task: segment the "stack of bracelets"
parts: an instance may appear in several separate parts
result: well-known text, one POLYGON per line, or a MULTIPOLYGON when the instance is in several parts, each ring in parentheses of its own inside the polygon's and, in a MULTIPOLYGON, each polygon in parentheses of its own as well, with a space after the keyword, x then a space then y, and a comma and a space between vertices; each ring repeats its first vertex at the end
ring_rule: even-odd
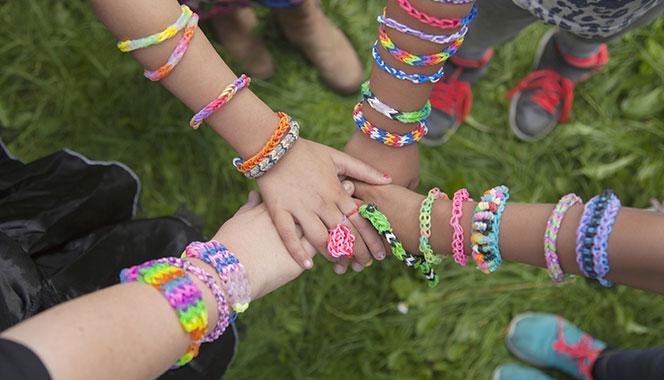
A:
MULTIPOLYGON (((183 35, 165 64, 155 70, 145 70, 144 75, 151 80, 158 81, 167 77, 175 68, 186 52, 197 28, 199 16, 186 5, 181 5, 181 14, 175 22, 159 33, 133 40, 125 40, 117 43, 117 47, 123 52, 130 52, 138 49, 145 48, 167 41, 183 30, 183 35)), ((246 161, 238 157, 233 162, 234 166, 248 178, 253 179, 259 178, 272 168, 290 149, 299 137, 299 124, 283 113, 277 113, 280 120, 274 133, 261 151, 246 161)), ((192 129, 198 129, 204 121, 227 104, 240 91, 248 87, 251 81, 247 75, 241 75, 222 90, 218 96, 204 107, 192 117, 189 124, 192 129)), ((297 4, 299 0, 272 0, 275 6, 288 6, 297 4)))
POLYGON ((160 291, 174 310, 183 328, 190 336, 192 341, 184 355, 176 362, 173 368, 183 366, 197 356, 201 343, 214 341, 219 338, 234 319, 236 314, 246 310, 250 301, 250 295, 248 281, 244 268, 237 258, 221 244, 215 241, 205 243, 195 242, 186 247, 183 257, 200 259, 215 268, 224 285, 222 290, 217 284, 213 276, 191 262, 180 258, 170 257, 154 260, 122 270, 119 279, 124 283, 137 281, 151 286, 160 291), (212 331, 205 337, 205 332, 208 327, 208 313, 200 290, 191 279, 190 275, 195 276, 210 289, 216 301, 219 315, 218 322, 212 331), (225 299, 229 298, 231 308, 225 299), (231 309, 235 312, 230 315, 231 309))
MULTIPOLYGON (((601 194, 594 197, 585 205, 579 225, 576 232, 576 260, 581 273, 588 278, 595 279, 604 287, 613 287, 613 282, 605 278, 610 270, 608 255, 608 240, 614 224, 621 207, 621 203, 617 195, 612 190, 606 190, 601 194)), ((554 282, 559 283, 569 278, 564 273, 560 265, 557 253, 557 235, 565 213, 572 207, 583 204, 582 200, 573 193, 562 197, 554 209, 548 221, 544 239, 544 249, 548 272, 554 282)))
MULTIPOLYGON (((428 34, 403 24, 391 18, 387 17, 385 11, 382 16, 378 16, 379 28, 379 36, 373 46, 372 54, 376 64, 379 68, 394 78, 410 81, 415 84, 434 83, 440 80, 444 74, 443 63, 458 51, 468 30, 468 25, 475 17, 477 13, 477 8, 474 4, 470 12, 464 18, 450 19, 440 19, 429 15, 413 7, 409 0, 396 0, 399 6, 407 13, 419 22, 445 30, 457 29, 454 33, 439 35, 428 34), (386 28, 415 37, 433 43, 441 45, 448 45, 444 49, 436 53, 427 55, 415 55, 398 47, 389 36, 386 28), (396 60, 413 67, 427 67, 441 65, 440 69, 432 75, 410 74, 389 65, 383 59, 379 46, 396 60)), ((429 101, 419 110, 413 111, 400 111, 386 104, 373 94, 368 81, 362 85, 363 100, 354 108, 353 118, 358 129, 373 140, 380 142, 391 147, 400 148, 417 142, 428 133, 427 119, 431 111, 431 105, 429 101), (394 133, 383 130, 375 126, 364 117, 362 109, 365 104, 391 120, 395 120, 404 123, 416 123, 417 125, 412 131, 405 134, 394 133)), ((455 4, 466 4, 475 0, 433 0, 440 3, 455 4)))

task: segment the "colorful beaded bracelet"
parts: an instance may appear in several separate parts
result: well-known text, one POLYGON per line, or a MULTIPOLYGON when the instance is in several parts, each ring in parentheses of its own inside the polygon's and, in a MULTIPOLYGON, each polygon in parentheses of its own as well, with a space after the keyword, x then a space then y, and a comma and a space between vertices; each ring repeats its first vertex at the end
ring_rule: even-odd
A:
POLYGON ((544 253, 547 266, 547 272, 554 282, 561 283, 570 277, 565 275, 560 266, 557 251, 557 238, 560 226, 565 215, 569 209, 576 205, 583 203, 582 199, 575 194, 571 193, 562 197, 557 204, 551 214, 548 220, 544 236, 544 253))
POLYGON ((435 73, 430 75, 414 74, 408 74, 401 70, 388 65, 383 60, 379 53, 378 46, 378 41, 376 41, 373 46, 372 53, 375 62, 378 67, 390 75, 398 79, 407 80, 415 84, 420 84, 429 82, 434 83, 438 82, 444 75, 444 67, 442 67, 435 73))
POLYGON ((412 17, 423 23, 443 29, 452 29, 457 28, 461 25, 467 25, 477 14, 477 5, 474 5, 468 15, 463 18, 446 19, 442 19, 434 17, 413 7, 409 0, 396 0, 400 7, 412 17))
POLYGON ((258 153, 245 161, 242 157, 237 157, 233 159, 233 164, 240 172, 245 173, 250 171, 267 157, 281 142, 291 128, 291 117, 282 112, 277 112, 277 116, 279 117, 279 122, 277 127, 268 141, 258 153))
POLYGON ((156 70, 144 70, 144 76, 153 81, 157 81, 161 80, 169 75, 173 69, 180 61, 184 55, 197 28, 197 24, 199 19, 198 15, 194 13, 189 22, 184 30, 183 35, 170 56, 167 62, 156 70))
POLYGON ((224 106, 230 101, 237 92, 249 86, 251 78, 243 74, 224 89, 217 98, 208 104, 192 117, 190 121, 190 127, 195 130, 198 129, 204 120, 224 106))
MULTIPOLYGON (((228 248, 214 240, 207 242, 193 242, 188 245, 182 255, 183 257, 196 258, 205 262, 215 269, 223 283, 231 305, 236 313, 241 313, 247 310, 251 301, 251 294, 247 275, 244 267, 228 248)), ((233 315, 231 319, 236 318, 233 315)))
POLYGON ((597 232, 597 227, 607 205, 607 195, 603 193, 590 199, 584 208, 580 223, 577 229, 576 240, 576 259, 580 270, 585 277, 593 278, 597 278, 596 269, 594 265, 593 252, 594 239, 597 232))
POLYGON ((396 59, 408 65, 420 67, 425 66, 434 66, 443 62, 456 53, 464 41, 464 37, 457 39, 440 52, 428 55, 415 55, 399 48, 390 38, 387 34, 384 27, 382 25, 379 29, 379 40, 383 48, 388 52, 396 59))
POLYGON ((173 368, 185 365, 198 355, 199 348, 207 329, 208 321, 207 309, 200 290, 192 281, 188 274, 182 269, 167 263, 159 263, 154 259, 143 264, 124 269, 120 272, 120 281, 124 283, 137 281, 151 286, 158 290, 167 300, 169 304, 175 311, 179 321, 183 328, 190 336, 192 341, 184 355, 177 360, 173 368))
POLYGON ((361 90, 365 103, 369 104, 373 109, 392 120, 399 121, 403 123, 416 123, 426 119, 431 115, 431 102, 428 100, 423 108, 417 111, 399 111, 382 102, 371 90, 369 81, 365 81, 361 86, 361 90))
POLYGON ((438 285, 440 281, 438 276, 433 269, 430 264, 425 261, 420 257, 412 255, 411 253, 407 252, 401 243, 393 232, 391 225, 385 215, 379 211, 377 206, 373 204, 365 204, 360 207, 360 215, 369 221, 372 225, 385 239, 390 246, 393 255, 408 266, 419 270, 424 276, 430 287, 434 287, 438 285))
POLYGON ((477 0, 431 0, 438 3, 450 4, 454 4, 456 5, 467 4, 475 1, 477 0))
POLYGON ((614 224, 621 207, 621 202, 616 194, 609 190, 606 194, 608 198, 607 205, 597 228, 597 232, 594 238, 593 247, 593 252, 594 266, 597 277, 597 281, 604 287, 612 287, 615 283, 605 278, 610 269, 608 257, 608 240, 614 224))
POLYGON ((454 193, 452 205, 452 215, 450 219, 450 224, 453 230, 454 230, 452 242, 452 249, 454 261, 461 266, 466 266, 468 257, 464 252, 464 230, 460 223, 460 220, 463 214, 463 202, 472 201, 466 188, 458 190, 454 193))
POLYGON ((502 263, 499 246, 499 229, 503 211, 509 198, 509 189, 505 186, 501 185, 493 188, 485 192, 476 206, 472 219, 470 240, 472 244, 472 255, 477 265, 478 269, 485 273, 495 272, 502 263))
POLYGON ((222 335, 229 325, 229 306, 223 293, 213 277, 204 270, 196 266, 190 262, 173 257, 167 257, 157 260, 158 263, 166 263, 184 270, 188 273, 194 275, 210 289, 217 303, 218 315, 218 320, 214 329, 204 338, 203 342, 213 342, 222 335))
POLYGON ((300 128, 298 123, 291 119, 290 124, 290 128, 287 133, 278 144, 266 157, 250 170, 243 173, 248 179, 255 179, 259 178, 269 171, 292 147, 298 139, 300 128))
POLYGON ((373 140, 377 141, 389 146, 396 148, 400 148, 417 142, 423 138, 428 132, 428 126, 426 120, 420 121, 415 129, 408 133, 402 134, 393 133, 377 128, 364 117, 362 110, 362 101, 355 106, 353 113, 353 118, 358 128, 366 135, 373 140))
POLYGON ((377 20, 380 24, 403 33, 416 37, 420 39, 438 44, 448 44, 466 36, 468 30, 468 25, 463 25, 460 30, 450 35, 437 35, 429 34, 400 23, 394 19, 386 17, 386 10, 385 8, 382 16, 378 16, 377 20))
POLYGON ((193 13, 190 8, 185 5, 181 5, 181 9, 182 13, 176 21, 161 32, 141 38, 133 40, 124 40, 117 43, 119 50, 123 52, 130 52, 139 49, 149 47, 167 40, 173 37, 186 26, 192 16, 193 13))
POLYGON ((419 218, 420 234, 419 245, 419 249, 423 256, 425 261, 430 264, 438 264, 441 260, 439 256, 435 255, 429 240, 431 236, 431 215, 434 202, 439 199, 450 199, 447 195, 438 188, 432 188, 424 199, 421 204, 419 218))

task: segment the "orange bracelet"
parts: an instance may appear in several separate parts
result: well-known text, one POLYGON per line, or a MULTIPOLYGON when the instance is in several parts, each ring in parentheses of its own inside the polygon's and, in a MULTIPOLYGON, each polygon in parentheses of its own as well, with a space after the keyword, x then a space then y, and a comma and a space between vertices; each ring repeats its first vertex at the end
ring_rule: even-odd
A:
POLYGON ((276 148, 290 128, 290 117, 286 114, 282 112, 277 112, 277 115, 280 119, 277 127, 271 137, 263 148, 257 154, 245 161, 239 157, 233 160, 233 164, 240 172, 244 173, 249 171, 259 163, 276 148))

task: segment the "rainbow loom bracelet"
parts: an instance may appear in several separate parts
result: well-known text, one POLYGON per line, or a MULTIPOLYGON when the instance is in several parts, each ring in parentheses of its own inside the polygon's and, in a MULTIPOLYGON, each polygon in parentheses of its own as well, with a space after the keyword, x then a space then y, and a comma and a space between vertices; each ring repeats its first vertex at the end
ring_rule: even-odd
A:
POLYGON ((375 62, 378 67, 390 75, 398 79, 407 80, 415 84, 420 84, 428 82, 435 83, 439 81, 444 75, 444 66, 439 69, 436 73, 430 75, 414 74, 408 74, 401 70, 388 65, 383 60, 379 53, 378 46, 379 41, 376 41, 373 46, 372 53, 375 62))
POLYGON ((434 66, 440 64, 456 53, 462 44, 464 39, 463 37, 458 39, 453 42, 440 52, 428 55, 415 55, 399 48, 390 38, 387 34, 384 27, 382 25, 379 29, 379 40, 383 48, 396 59, 408 65, 421 67, 424 66, 434 66))
POLYGON ((236 169, 242 173, 246 173, 251 171, 268 157, 281 144, 285 137, 291 129, 293 122, 292 118, 288 115, 282 112, 277 112, 277 117, 279 118, 279 122, 275 130, 268 141, 258 153, 246 160, 238 156, 233 159, 233 164, 236 168, 236 169))
POLYGON ((495 272, 502 263, 499 246, 499 229, 503 211, 509 198, 509 190, 506 186, 501 185, 484 192, 484 193, 477 205, 472 219, 470 239, 472 243, 472 254, 478 268, 485 273, 495 272))
POLYGON ((292 147, 298 139, 300 128, 297 121, 290 119, 290 128, 284 137, 280 141, 278 145, 261 161, 255 166, 248 171, 244 172, 245 177, 251 179, 255 179, 259 178, 269 171, 292 147))
POLYGON ((461 27, 460 30, 450 35, 437 35, 429 34, 400 23, 393 19, 386 16, 386 9, 385 7, 383 14, 376 19, 381 24, 387 27, 412 36, 416 37, 420 39, 438 44, 449 44, 461 38, 464 38, 468 31, 468 25, 466 24, 461 27))
POLYGON ((438 3, 450 4, 454 4, 458 5, 463 4, 467 4, 475 1, 477 0, 431 0, 438 3))
POLYGON ((597 227, 607 205, 607 195, 604 193, 591 198, 585 206, 577 232, 576 239, 576 259, 580 270, 586 278, 597 278, 597 269, 594 264, 593 253, 594 238, 597 233, 597 227))
POLYGON ((173 69, 180 61, 184 55, 197 28, 197 24, 199 19, 198 15, 194 13, 190 19, 189 22, 184 30, 183 35, 170 56, 167 63, 155 70, 144 70, 144 76, 153 81, 157 81, 161 80, 169 75, 173 69))
POLYGON ((213 277, 204 270, 187 261, 174 257, 167 257, 156 260, 160 263, 167 263, 171 265, 182 269, 195 276, 210 289, 217 303, 218 315, 218 320, 215 327, 205 338, 202 342, 213 342, 221 336, 229 325, 229 306, 223 293, 213 277))
POLYGON ((601 218, 598 226, 592 247, 595 271, 597 275, 596 279, 603 287, 612 287, 615 283, 605 278, 610 269, 608 258, 608 240, 614 224, 621 207, 621 203, 617 195, 613 191, 609 190, 605 192, 608 199, 606 208, 601 218))
POLYGON ((249 86, 251 78, 243 74, 224 89, 217 98, 208 104, 192 117, 190 121, 190 127, 195 130, 199 128, 203 121, 228 103, 237 92, 249 86))
POLYGON ((428 126, 426 120, 420 121, 415 129, 408 133, 402 134, 393 133, 377 128, 364 117, 362 110, 362 101, 355 106, 353 113, 353 118, 358 128, 366 135, 373 140, 377 141, 389 146, 396 148, 400 148, 417 142, 428 133, 428 126))
POLYGON ((425 261, 420 257, 407 252, 401 243, 393 232, 391 225, 385 215, 379 211, 377 206, 373 204, 364 204, 359 209, 360 215, 369 221, 373 226, 386 240, 390 246, 393 255, 409 267, 420 270, 428 282, 429 287, 434 287, 438 285, 440 280, 438 276, 433 269, 430 264, 425 261))
POLYGON ((370 89, 370 82, 366 81, 361 85, 361 90, 365 103, 369 104, 373 109, 392 120, 399 121, 403 123, 416 123, 426 119, 431 115, 431 102, 428 100, 423 108, 417 111, 399 111, 382 102, 370 89))
POLYGON ((452 215, 450 219, 450 224, 454 231, 452 243, 452 248, 454 261, 461 266, 466 266, 468 257, 464 252, 464 230, 460 223, 460 220, 463 214, 463 202, 472 201, 466 188, 457 190, 454 194, 452 205, 452 215))
POLYGON ((128 52, 158 44, 173 37, 182 29, 186 26, 193 13, 190 8, 185 5, 181 5, 182 12, 178 19, 172 24, 162 31, 149 36, 133 40, 125 40, 117 42, 117 46, 121 52, 128 52))
POLYGON ((124 269, 120 272, 120 281, 124 283, 137 281, 151 286, 158 290, 167 300, 170 306, 174 309, 183 328, 190 336, 192 341, 184 355, 178 359, 173 368, 185 365, 198 355, 199 347, 207 329, 208 319, 207 309, 200 290, 192 281, 188 274, 182 269, 167 263, 159 263, 155 259, 142 264, 124 269))
POLYGON ((549 275, 555 283, 561 283, 570 277, 565 275, 560 266, 557 251, 557 238, 560 226, 565 215, 569 209, 576 205, 583 203, 582 199, 575 194, 571 193, 562 197, 557 204, 551 214, 548 220, 544 236, 544 253, 547 266, 547 271, 549 275))
POLYGON ((420 230, 419 249, 423 255, 426 262, 430 264, 438 264, 441 260, 439 256, 435 255, 432 247, 430 244, 429 240, 431 236, 431 215, 434 202, 439 199, 450 199, 444 192, 441 192, 439 188, 435 187, 430 190, 424 200, 422 201, 420 210, 419 219, 420 230))
POLYGON ((231 304, 236 313, 241 313, 247 310, 251 300, 251 295, 247 275, 243 265, 232 253, 229 249, 222 244, 214 240, 207 242, 193 242, 188 245, 182 255, 184 257, 197 258, 205 262, 214 268, 223 282, 231 304))
POLYGON ((413 7, 409 0, 396 0, 400 7, 412 17, 423 23, 443 29, 452 29, 457 28, 461 25, 467 24, 477 15, 477 4, 473 5, 470 12, 464 18, 444 19, 434 17, 413 7))

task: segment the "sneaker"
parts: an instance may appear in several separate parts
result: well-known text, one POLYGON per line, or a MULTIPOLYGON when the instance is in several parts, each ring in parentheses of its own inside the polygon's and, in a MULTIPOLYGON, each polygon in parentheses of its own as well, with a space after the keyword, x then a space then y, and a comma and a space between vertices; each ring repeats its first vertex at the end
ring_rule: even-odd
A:
POLYGON ((509 350, 520 359, 532 365, 559 370, 578 380, 592 380, 592 368, 599 355, 606 347, 605 343, 585 333, 569 322, 558 316, 552 314, 538 313, 527 313, 516 316, 512 321, 509 327, 506 339, 506 343, 509 350))
POLYGON ((568 118, 572 108, 575 84, 584 80, 608 62, 608 49, 606 44, 602 44, 596 54, 586 58, 579 58, 563 53, 558 47, 555 36, 558 31, 554 29, 545 35, 538 50, 534 72, 525 77, 518 85, 508 92, 507 96, 511 101, 509 113, 509 122, 512 129, 518 138, 525 141, 536 141, 546 136, 560 123, 564 123, 568 118))
POLYGON ((491 380, 556 380, 536 368, 522 366, 517 364, 510 364, 512 363, 502 365, 496 368, 492 376, 491 380))
POLYGON ((435 146, 443 144, 459 127, 465 120, 471 109, 472 103, 472 96, 471 85, 486 72, 490 60, 493 54, 493 50, 489 50, 481 60, 470 60, 455 56, 445 63, 445 69, 446 75, 438 82, 434 84, 430 99, 432 106, 431 116, 428 120, 429 132, 420 142, 426 145, 435 146))

